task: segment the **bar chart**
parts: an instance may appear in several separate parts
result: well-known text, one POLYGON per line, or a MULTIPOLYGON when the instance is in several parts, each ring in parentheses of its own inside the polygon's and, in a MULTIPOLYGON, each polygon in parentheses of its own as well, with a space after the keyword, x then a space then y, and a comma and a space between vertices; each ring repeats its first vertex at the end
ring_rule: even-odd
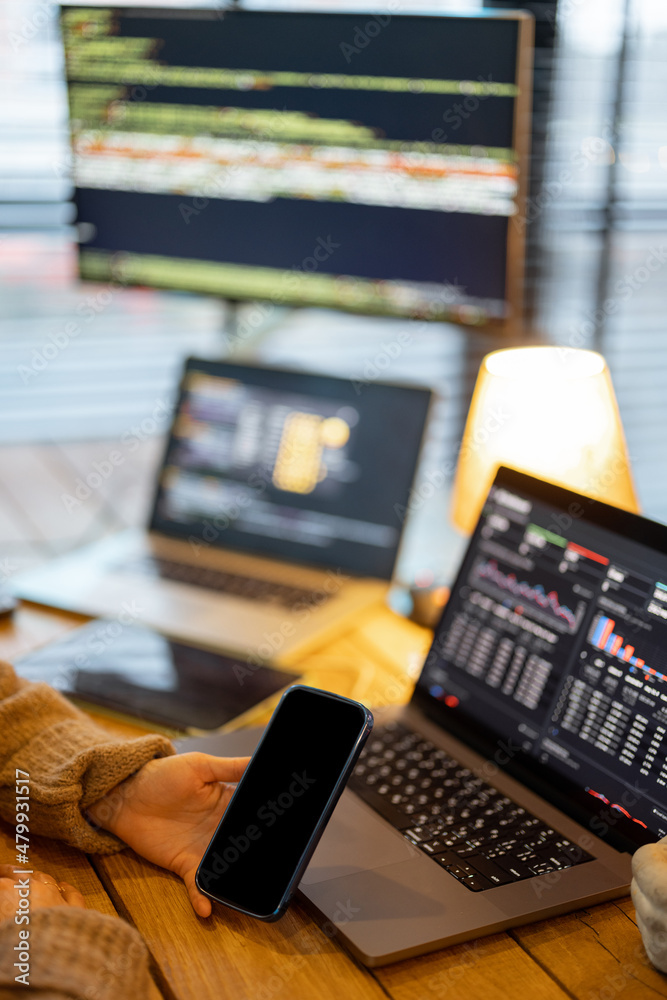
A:
POLYGON ((634 646, 627 644, 622 636, 614 632, 616 625, 615 620, 601 614, 595 625, 590 642, 597 648, 642 671, 646 674, 654 677, 659 680, 667 681, 667 675, 658 671, 646 664, 645 660, 635 655, 636 650, 634 646))

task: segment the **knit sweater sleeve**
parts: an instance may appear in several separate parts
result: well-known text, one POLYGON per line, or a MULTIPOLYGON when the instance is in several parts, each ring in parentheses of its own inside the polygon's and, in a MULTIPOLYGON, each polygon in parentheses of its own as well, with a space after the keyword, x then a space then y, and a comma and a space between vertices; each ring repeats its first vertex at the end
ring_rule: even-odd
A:
POLYGON ((39 910, 31 915, 28 938, 19 939, 19 929, 13 921, 0 922, 0 1000, 12 1000, 24 995, 39 996, 40 1000, 83 1000, 93 997, 97 1000, 145 1000, 148 994, 149 982, 147 951, 138 933, 121 919, 77 907, 59 906, 39 910))
POLYGON ((0 662, 0 817, 15 823, 16 807, 16 779, 29 786, 30 832, 54 837, 87 852, 107 854, 123 849, 122 842, 109 833, 96 829, 85 820, 83 811, 103 797, 152 758, 165 756, 176 752, 167 737, 155 734, 124 741, 113 737, 48 685, 20 680, 8 664, 0 662))

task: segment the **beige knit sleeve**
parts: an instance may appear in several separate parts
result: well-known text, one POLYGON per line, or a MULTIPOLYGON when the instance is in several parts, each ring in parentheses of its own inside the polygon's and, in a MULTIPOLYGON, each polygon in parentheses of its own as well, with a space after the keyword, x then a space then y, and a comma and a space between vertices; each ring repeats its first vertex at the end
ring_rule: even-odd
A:
POLYGON ((30 916, 28 947, 23 952, 14 950, 19 944, 19 927, 10 919, 0 923, 0 1000, 15 1000, 22 995, 39 996, 41 1000, 143 1000, 148 996, 149 979, 146 948, 137 932, 121 919, 78 907, 58 906, 38 910, 30 916), (17 982, 15 977, 22 975, 28 978, 17 982), (28 961, 20 962, 21 956, 28 961))
POLYGON ((151 759, 173 754, 175 749, 166 737, 153 734, 126 741, 115 739, 48 685, 41 683, 34 684, 17 678, 11 666, 0 661, 0 817, 14 823, 16 806, 15 795, 17 770, 24 783, 29 783, 31 833, 52 836, 87 852, 111 853, 123 848, 122 842, 109 833, 96 829, 87 822, 82 811, 104 796, 151 759))

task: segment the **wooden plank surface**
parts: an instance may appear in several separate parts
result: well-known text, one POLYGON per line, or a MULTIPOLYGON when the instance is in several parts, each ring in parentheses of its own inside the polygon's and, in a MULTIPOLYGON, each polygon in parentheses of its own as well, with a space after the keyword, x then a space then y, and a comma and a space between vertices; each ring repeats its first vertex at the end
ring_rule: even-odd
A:
POLYGON ((648 961, 634 917, 634 910, 628 898, 513 930, 512 937, 576 1000, 644 1000, 648 997, 667 997, 667 978, 655 970, 648 961))
POLYGON ((118 855, 94 858, 96 870, 118 909, 142 934, 164 978, 161 984, 165 993, 172 992, 177 1000, 317 1000, 383 1000, 387 995, 371 973, 356 964, 295 904, 278 923, 263 923, 219 906, 207 920, 197 917, 192 910, 184 886, 177 877, 140 859, 129 850, 118 855))
POLYGON ((23 603, 16 609, 11 617, 0 622, 0 659, 11 662, 28 653, 61 637, 74 628, 90 620, 87 616, 71 614, 23 603))
POLYGON ((568 995, 535 960, 523 951, 521 947, 506 934, 502 933, 462 944, 422 957, 374 970, 379 982, 393 1000, 439 1000, 446 997, 450 1000, 472 1000, 505 1000, 516 996, 532 1000, 564 1000, 568 995))

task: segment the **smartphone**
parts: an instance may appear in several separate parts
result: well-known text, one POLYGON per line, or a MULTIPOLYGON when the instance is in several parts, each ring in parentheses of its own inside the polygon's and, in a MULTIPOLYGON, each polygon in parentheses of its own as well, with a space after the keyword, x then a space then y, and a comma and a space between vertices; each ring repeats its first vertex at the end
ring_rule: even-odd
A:
POLYGON ((371 714, 363 705, 332 693, 295 684, 285 691, 195 873, 197 887, 210 898, 261 920, 272 921, 282 917, 350 775, 374 722, 371 714))

